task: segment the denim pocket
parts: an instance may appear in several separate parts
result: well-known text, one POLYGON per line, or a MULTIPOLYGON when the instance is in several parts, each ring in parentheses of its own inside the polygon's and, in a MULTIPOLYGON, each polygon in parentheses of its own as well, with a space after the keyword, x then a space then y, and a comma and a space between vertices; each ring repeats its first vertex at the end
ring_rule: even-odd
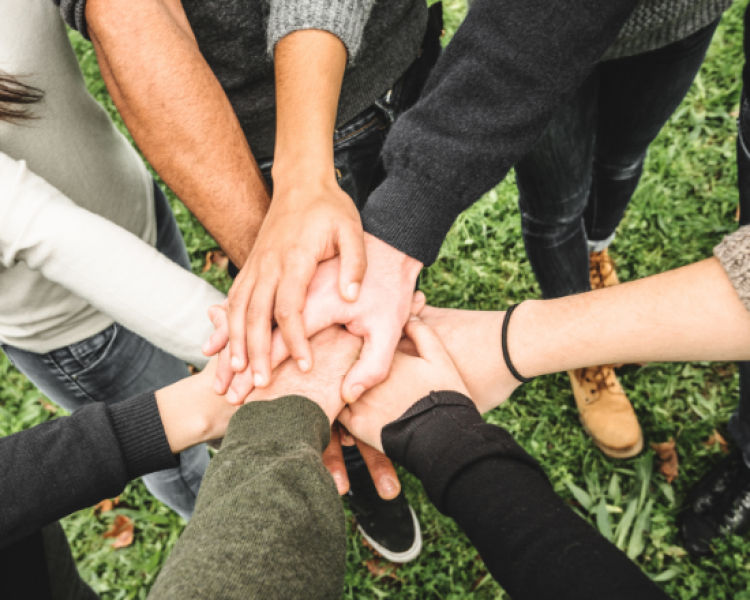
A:
POLYGON ((107 358, 116 340, 120 326, 115 323, 104 330, 80 342, 70 345, 66 349, 73 360, 69 360, 59 363, 67 375, 75 380, 82 375, 94 369, 107 358))

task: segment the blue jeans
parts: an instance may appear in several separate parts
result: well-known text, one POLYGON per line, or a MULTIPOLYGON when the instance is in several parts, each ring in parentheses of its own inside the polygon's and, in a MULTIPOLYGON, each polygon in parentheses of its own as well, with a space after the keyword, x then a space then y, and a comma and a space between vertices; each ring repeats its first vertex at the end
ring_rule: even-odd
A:
MULTIPOLYGON (((92 402, 115 403, 143 393, 170 385, 190 375, 185 363, 161 350, 119 324, 115 323, 104 330, 80 342, 41 355, 6 345, 1 346, 13 364, 23 373, 50 399, 70 412, 92 402)), ((209 457, 205 445, 199 445, 181 453, 179 467, 151 474, 142 478, 151 493, 187 520, 192 514, 201 481, 209 462, 209 457)), ((166 198, 154 182, 157 225, 157 249, 185 269, 190 269, 190 263, 177 225, 166 198)))
POLYGON ((601 242, 600 250, 610 242, 639 181, 648 147, 685 96, 699 70, 718 24, 718 20, 689 37, 654 51, 630 57, 600 63, 568 103, 559 110, 533 149, 515 167, 526 252, 545 298, 555 298, 590 290, 588 251, 588 241, 601 242))

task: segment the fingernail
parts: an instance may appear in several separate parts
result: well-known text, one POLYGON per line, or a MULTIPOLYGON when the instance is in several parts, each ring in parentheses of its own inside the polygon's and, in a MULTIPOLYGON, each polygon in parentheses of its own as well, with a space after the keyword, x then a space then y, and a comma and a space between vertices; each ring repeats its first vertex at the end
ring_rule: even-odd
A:
POLYGON ((256 373, 253 378, 254 384, 257 387, 262 387, 264 384, 264 378, 260 373, 256 373))
POLYGON ((353 386, 351 389, 351 396, 353 400, 351 401, 353 401, 359 398, 365 390, 364 391, 364 386, 358 384, 358 385, 353 386))
POLYGON ((299 359, 298 364, 299 369, 303 372, 307 372, 310 368, 308 362, 305 360, 300 360, 299 359))
POLYGON ((237 403, 237 396, 236 392, 232 389, 230 388, 226 395, 226 398, 229 403, 233 404, 237 403))
POLYGON ((222 390, 221 382, 217 379, 215 379, 213 387, 214 390, 217 394, 221 394, 222 390))
POLYGON ((392 477, 384 476, 380 480, 380 490, 386 495, 391 497, 395 497, 398 493, 399 490, 397 482, 394 481, 392 477))
POLYGON ((240 358, 236 356, 233 356, 231 360, 231 366, 234 371, 240 371, 242 368, 242 364, 240 358))
POLYGON ((418 321, 420 321, 419 317, 416 315, 411 314, 408 320, 411 322, 418 321))
POLYGON ((343 478, 341 474, 338 473, 333 475, 334 481, 337 488, 340 494, 343 494, 344 483, 343 478))
POLYGON ((351 301, 355 301, 358 297, 360 288, 360 283, 350 283, 346 289, 347 298, 351 301))
POLYGON ((210 347, 210 340, 209 340, 205 342, 202 348, 202 351, 204 355, 208 355, 208 354, 210 347))

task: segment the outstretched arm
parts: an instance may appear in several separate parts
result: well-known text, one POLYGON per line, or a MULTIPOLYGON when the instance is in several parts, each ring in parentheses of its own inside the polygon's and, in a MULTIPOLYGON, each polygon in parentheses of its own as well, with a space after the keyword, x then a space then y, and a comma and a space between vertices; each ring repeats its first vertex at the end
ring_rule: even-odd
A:
POLYGON ((236 264, 243 265, 252 247, 269 204, 269 197, 261 174, 228 98, 201 53, 179 0, 61 0, 65 11, 75 13, 74 23, 92 40, 106 85, 131 134, 146 157, 168 185, 196 216, 236 264))

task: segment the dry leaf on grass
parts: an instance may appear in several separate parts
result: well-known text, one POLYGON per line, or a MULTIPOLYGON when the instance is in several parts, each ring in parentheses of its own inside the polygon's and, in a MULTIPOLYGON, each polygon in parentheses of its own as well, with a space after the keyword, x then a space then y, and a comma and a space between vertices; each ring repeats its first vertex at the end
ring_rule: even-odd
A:
POLYGON ((118 505, 120 501, 119 496, 113 499, 106 499, 100 502, 94 506, 94 512, 100 512, 100 514, 111 511, 114 506, 118 505))
POLYGON ((729 447, 727 442, 723 436, 714 428, 712 435, 703 443, 707 448, 711 449, 717 444, 718 444, 722 453, 727 454, 729 453, 729 447))
POLYGON ((674 438, 670 438, 667 442, 661 443, 654 443, 650 444, 651 448, 655 451, 661 463, 659 470, 665 477, 668 483, 672 483, 678 476, 679 466, 674 438))
POLYGON ((398 564, 392 563, 380 558, 373 558, 365 561, 366 566, 372 575, 378 577, 387 577, 394 580, 398 579, 397 573, 400 567, 398 564))
POLYGON ((44 398, 40 398, 40 402, 41 402, 43 408, 47 411, 53 414, 57 413, 58 409, 57 405, 52 404, 44 398))
POLYGON ((210 269, 212 265, 216 265, 219 270, 222 271, 227 270, 228 266, 229 260, 224 252, 220 250, 211 250, 206 255, 205 264, 203 270, 204 273, 210 269))
POLYGON ((134 537, 134 524, 131 519, 123 515, 117 515, 110 529, 102 535, 105 538, 116 538, 111 547, 115 549, 127 547, 132 544, 134 537))

